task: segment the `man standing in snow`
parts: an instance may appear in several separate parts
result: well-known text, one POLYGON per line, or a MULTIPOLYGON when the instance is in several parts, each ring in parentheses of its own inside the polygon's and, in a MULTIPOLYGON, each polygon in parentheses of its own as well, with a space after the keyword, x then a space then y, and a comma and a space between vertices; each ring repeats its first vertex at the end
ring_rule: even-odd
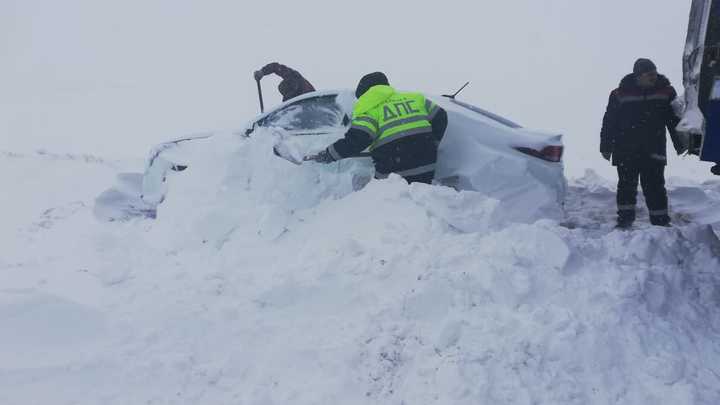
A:
POLYGON ((286 66, 275 62, 273 62, 266 65, 259 70, 254 72, 254 76, 257 81, 259 81, 265 76, 271 74, 275 74, 279 76, 283 79, 277 88, 283 97, 283 102, 306 93, 315 91, 314 87, 298 72, 286 66))
POLYGON ((638 178, 641 183, 652 225, 669 226, 668 200, 665 186, 664 171, 666 163, 666 127, 669 132, 674 146, 679 155, 684 150, 675 129, 680 120, 675 114, 671 105, 677 94, 666 77, 658 74, 655 64, 648 59, 641 58, 635 62, 632 73, 625 76, 622 80, 619 87, 611 92, 602 125, 600 151, 604 159, 610 160, 617 169, 619 178, 617 190, 618 227, 625 228, 631 226, 635 218, 635 212, 638 178))
POLYGON ((391 173, 396 173, 409 182, 420 182, 430 184, 434 177, 438 146, 444 134, 447 124, 447 114, 443 109, 419 93, 408 93, 398 92, 390 86, 387 77, 381 72, 375 72, 364 76, 359 82, 355 94, 358 99, 354 107, 351 126, 343 138, 337 141, 318 154, 306 158, 322 163, 330 163, 356 154, 369 147, 375 167, 375 178, 386 178, 391 173))

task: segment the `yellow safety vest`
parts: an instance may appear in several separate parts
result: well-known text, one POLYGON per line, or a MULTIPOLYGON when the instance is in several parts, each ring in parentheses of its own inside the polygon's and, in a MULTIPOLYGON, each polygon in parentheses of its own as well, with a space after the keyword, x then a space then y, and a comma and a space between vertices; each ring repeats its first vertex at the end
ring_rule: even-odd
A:
POLYGON ((419 134, 426 134, 432 132, 431 120, 439 108, 436 104, 429 100, 419 93, 404 93, 395 91, 392 87, 385 85, 377 85, 372 87, 358 99, 353 111, 352 127, 368 134, 373 140, 369 150, 377 148, 402 138, 419 134))

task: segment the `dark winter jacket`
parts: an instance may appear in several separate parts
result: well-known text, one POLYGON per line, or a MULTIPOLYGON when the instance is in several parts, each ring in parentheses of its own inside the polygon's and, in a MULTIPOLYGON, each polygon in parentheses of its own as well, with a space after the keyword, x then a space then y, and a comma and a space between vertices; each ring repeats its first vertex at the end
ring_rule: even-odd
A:
POLYGON ((274 62, 266 65, 261 69, 262 75, 276 74, 283 79, 278 88, 283 97, 283 101, 286 101, 290 99, 306 93, 315 91, 315 89, 310 82, 306 79, 298 72, 284 65, 274 62))
POLYGON ((619 87, 611 92, 602 125, 600 149, 601 153, 612 153, 612 163, 616 166, 624 161, 648 158, 666 163, 666 140, 665 129, 669 131, 676 150, 681 151, 682 147, 675 130, 679 120, 672 109, 671 102, 676 98, 677 94, 667 78, 660 74, 654 87, 647 89, 639 87, 633 74, 628 74, 622 80, 619 87))

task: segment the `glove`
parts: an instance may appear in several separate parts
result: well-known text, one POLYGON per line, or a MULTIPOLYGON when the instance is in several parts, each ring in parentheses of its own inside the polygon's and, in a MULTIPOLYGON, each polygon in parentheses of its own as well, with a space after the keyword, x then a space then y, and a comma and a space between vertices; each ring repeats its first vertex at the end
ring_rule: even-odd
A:
POLYGON ((304 160, 309 160, 314 161, 320 163, 326 164, 334 162, 335 160, 327 150, 327 149, 324 150, 315 155, 306 156, 304 160))
POLYGON ((264 75, 262 71, 263 70, 259 70, 254 72, 254 77, 256 81, 258 81, 262 79, 264 75))
POLYGON ((611 160, 612 153, 610 152, 601 152, 603 158, 609 161, 611 160))

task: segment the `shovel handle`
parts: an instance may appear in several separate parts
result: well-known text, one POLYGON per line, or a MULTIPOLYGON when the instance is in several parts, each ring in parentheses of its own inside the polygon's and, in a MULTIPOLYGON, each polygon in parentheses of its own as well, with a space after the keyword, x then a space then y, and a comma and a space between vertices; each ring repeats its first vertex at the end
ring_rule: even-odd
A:
POLYGON ((259 79, 256 79, 257 86, 261 113, 264 113, 264 106, 262 92, 260 81, 259 79))

